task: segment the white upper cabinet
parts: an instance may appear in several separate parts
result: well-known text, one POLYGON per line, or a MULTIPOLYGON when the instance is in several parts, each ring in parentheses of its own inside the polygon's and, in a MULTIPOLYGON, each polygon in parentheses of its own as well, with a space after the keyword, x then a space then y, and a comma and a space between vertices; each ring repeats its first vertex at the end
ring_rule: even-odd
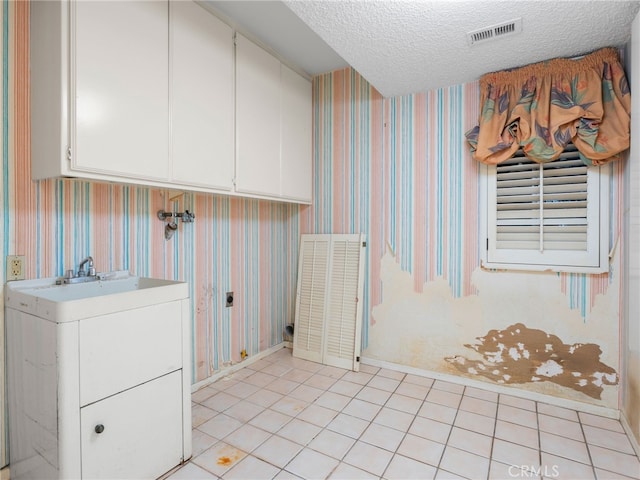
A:
POLYGON ((281 195, 290 199, 311 202, 312 196, 312 93, 311 82, 296 73, 285 65, 281 65, 282 94, 281 99, 281 169, 280 173, 281 195))
POLYGON ((280 61, 238 33, 236 39, 236 185, 239 192, 279 196, 280 160, 280 61))
POLYGON ((311 202, 311 82, 283 65, 278 59, 236 33, 238 45, 234 46, 234 30, 196 2, 157 0, 129 1, 36 1, 31 3, 31 109, 32 175, 35 180, 64 176, 125 183, 307 203, 311 202))
POLYGON ((311 82, 284 65, 270 54, 241 35, 236 33, 236 189, 241 192, 307 203, 311 201, 311 143, 312 103, 311 82))
POLYGON ((168 81, 167 32, 168 3, 158 1, 138 1, 112 2, 93 1, 73 3, 72 18, 75 28, 75 41, 72 50, 75 54, 75 77, 72 81, 72 108, 75 107, 75 127, 71 147, 73 168, 78 170, 138 178, 167 180, 169 172, 169 142, 168 81))
POLYGON ((233 67, 233 29, 195 3, 183 1, 171 2, 170 59, 171 66, 172 178, 179 183, 218 188, 229 192, 233 187, 234 136, 233 67))
POLYGON ((33 175, 35 179, 59 176, 78 176, 88 178, 138 182, 149 181, 168 181, 169 173, 168 36, 168 2, 154 1, 126 2, 52 2, 40 1, 31 3, 31 126, 33 175))

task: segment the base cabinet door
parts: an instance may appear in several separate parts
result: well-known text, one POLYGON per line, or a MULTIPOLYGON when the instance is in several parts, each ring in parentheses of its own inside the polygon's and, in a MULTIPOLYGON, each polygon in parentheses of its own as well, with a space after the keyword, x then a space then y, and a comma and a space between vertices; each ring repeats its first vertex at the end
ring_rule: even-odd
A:
POLYGON ((182 368, 182 348, 177 340, 181 335, 181 304, 174 301, 85 319, 80 323, 78 330, 80 369, 80 406, 82 407, 141 384, 149 380, 182 368), (117 345, 118 355, 113 355, 114 345, 117 345))
POLYGON ((143 479, 157 478, 182 461, 182 372, 179 370, 82 408, 80 415, 81 424, 82 478, 101 479, 130 478, 143 479))

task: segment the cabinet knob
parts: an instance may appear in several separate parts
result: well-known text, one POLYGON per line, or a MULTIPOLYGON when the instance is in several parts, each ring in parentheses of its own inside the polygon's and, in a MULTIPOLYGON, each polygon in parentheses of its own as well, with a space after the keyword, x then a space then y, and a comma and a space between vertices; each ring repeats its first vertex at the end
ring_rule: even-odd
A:
POLYGON ((99 424, 95 426, 95 429, 94 429, 97 434, 101 434, 104 430, 104 425, 100 424, 99 424))

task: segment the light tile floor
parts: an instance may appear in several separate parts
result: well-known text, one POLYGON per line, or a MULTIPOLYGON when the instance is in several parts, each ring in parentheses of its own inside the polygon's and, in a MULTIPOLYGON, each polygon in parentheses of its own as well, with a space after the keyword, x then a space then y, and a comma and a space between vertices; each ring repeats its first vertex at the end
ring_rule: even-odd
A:
POLYGON ((358 373, 293 358, 289 349, 283 349, 193 394, 193 458, 166 479, 297 479, 460 479, 640 479, 640 463, 619 421, 520 398, 404 373, 363 365, 358 373))

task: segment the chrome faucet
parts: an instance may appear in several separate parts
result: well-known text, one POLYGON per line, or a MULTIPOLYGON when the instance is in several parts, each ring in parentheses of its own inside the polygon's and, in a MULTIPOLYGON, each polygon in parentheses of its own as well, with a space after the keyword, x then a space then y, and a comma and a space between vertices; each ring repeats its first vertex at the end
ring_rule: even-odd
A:
POLYGON ((88 256, 80 262, 77 274, 71 269, 67 270, 64 276, 56 281, 57 285, 65 284, 82 283, 96 281, 102 279, 101 275, 97 275, 92 256, 88 256), (89 268, 85 271, 85 266, 89 268))
POLYGON ((90 255, 81 261, 77 274, 77 277, 93 276, 94 278, 96 275, 96 271, 94 267, 93 259, 90 255), (85 272, 85 267, 88 263, 89 270, 85 272))

